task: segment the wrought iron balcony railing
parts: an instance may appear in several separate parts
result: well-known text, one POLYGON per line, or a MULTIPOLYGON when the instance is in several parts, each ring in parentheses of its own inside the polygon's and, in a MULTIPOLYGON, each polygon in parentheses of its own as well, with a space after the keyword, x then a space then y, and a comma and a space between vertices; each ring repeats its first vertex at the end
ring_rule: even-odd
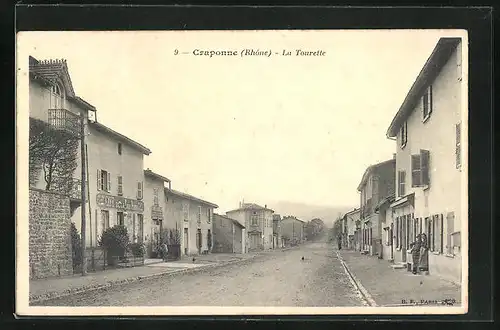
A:
POLYGON ((59 130, 63 130, 70 133, 74 135, 80 135, 80 117, 72 112, 66 109, 49 109, 48 114, 49 124, 55 129, 59 130))

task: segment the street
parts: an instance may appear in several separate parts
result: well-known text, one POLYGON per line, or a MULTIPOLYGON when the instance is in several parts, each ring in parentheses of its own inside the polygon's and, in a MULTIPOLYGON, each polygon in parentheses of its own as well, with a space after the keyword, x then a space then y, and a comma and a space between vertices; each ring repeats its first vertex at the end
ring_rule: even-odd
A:
POLYGON ((331 245, 324 243, 310 243, 297 248, 285 251, 278 250, 248 263, 230 265, 204 271, 142 281, 105 290, 76 295, 35 304, 41 306, 280 306, 303 307, 354 306, 362 305, 331 245))

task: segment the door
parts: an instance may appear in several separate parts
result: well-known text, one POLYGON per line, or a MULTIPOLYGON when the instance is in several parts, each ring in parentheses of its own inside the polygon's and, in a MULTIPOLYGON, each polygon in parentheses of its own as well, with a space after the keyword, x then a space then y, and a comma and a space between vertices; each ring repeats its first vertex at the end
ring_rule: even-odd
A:
POLYGON ((189 241, 188 228, 184 228, 183 243, 184 250, 184 254, 187 255, 189 251, 189 241))
POLYGON ((152 219, 153 226, 152 227, 152 245, 151 250, 152 248, 152 254, 159 258, 161 257, 160 253, 159 252, 161 248, 161 238, 162 240, 161 233, 161 224, 162 224, 161 220, 156 219, 152 219))

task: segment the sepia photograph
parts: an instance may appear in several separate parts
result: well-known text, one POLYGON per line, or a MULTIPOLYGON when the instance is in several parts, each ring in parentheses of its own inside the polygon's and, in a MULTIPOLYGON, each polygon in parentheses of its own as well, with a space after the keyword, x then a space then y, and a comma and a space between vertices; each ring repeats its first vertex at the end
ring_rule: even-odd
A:
POLYGON ((465 314, 468 308, 468 38, 466 30, 364 30, 122 31, 33 31, 17 33, 16 45, 17 80, 16 85, 17 216, 16 223, 16 308, 19 315, 156 315, 353 314, 465 314))

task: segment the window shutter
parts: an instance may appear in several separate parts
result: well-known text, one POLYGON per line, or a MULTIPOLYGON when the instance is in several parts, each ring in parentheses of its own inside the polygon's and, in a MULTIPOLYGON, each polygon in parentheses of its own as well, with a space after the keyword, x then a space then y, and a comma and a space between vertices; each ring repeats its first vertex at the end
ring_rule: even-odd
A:
POLYGON ((100 191, 101 189, 102 182, 101 179, 101 170, 98 169, 97 172, 97 190, 100 191))
POLYGON ((432 85, 430 85, 428 91, 428 98, 429 102, 428 109, 428 115, 430 116, 432 112, 433 106, 433 100, 432 93, 433 95, 432 89, 432 85))
POLYGON ((417 187, 421 185, 421 159, 420 155, 411 155, 411 159, 412 177, 412 187, 417 187))
POLYGON ((443 236, 444 232, 443 223, 443 215, 441 214, 439 215, 440 231, 440 253, 443 253, 444 243, 443 236))
POLYGON ((456 124, 456 168, 460 168, 461 164, 461 123, 457 123, 459 124, 456 124))
POLYGON ((430 183, 430 175, 429 171, 430 159, 430 154, 428 150, 420 150, 421 172, 421 184, 425 185, 429 185, 430 183))

